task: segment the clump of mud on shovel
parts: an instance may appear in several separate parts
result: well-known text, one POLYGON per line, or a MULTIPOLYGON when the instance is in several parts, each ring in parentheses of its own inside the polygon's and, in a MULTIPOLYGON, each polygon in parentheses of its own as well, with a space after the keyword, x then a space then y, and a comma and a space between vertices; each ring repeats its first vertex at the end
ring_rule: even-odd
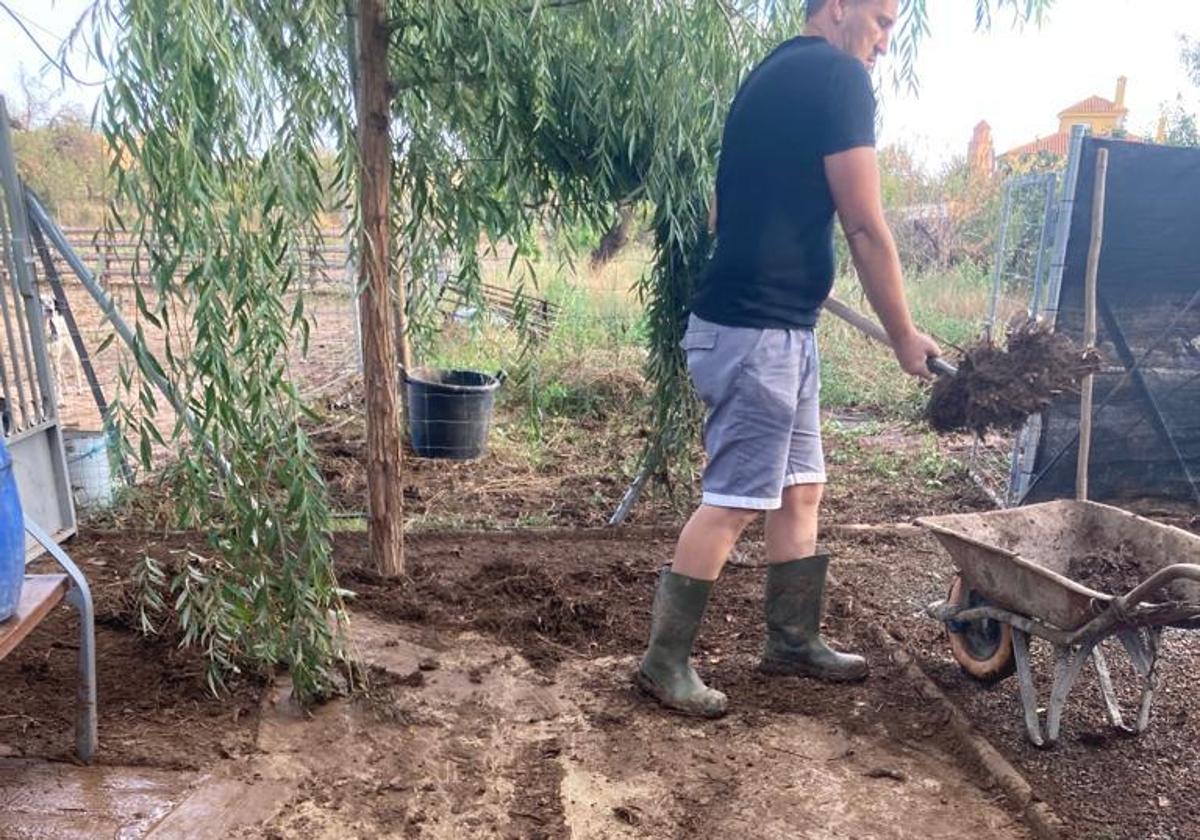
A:
POLYGON ((1094 350, 1086 351, 1066 336, 1052 332, 1050 328, 1030 319, 1008 329, 1006 347, 984 339, 962 350, 957 364, 958 376, 942 377, 934 384, 926 412, 926 419, 936 432, 970 430, 981 436, 989 430, 1013 430, 1019 428, 1029 416, 1044 411, 1058 395, 1079 393, 1082 380, 1100 367, 1100 355, 1094 350))

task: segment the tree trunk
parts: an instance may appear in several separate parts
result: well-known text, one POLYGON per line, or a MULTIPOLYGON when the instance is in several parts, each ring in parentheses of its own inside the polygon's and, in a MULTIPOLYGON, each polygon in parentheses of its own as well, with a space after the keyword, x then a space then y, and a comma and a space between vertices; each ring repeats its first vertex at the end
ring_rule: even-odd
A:
POLYGON ((371 555, 381 574, 400 575, 404 568, 401 425, 398 398, 398 375, 393 316, 388 278, 390 259, 389 207, 392 164, 390 133, 390 94, 387 72, 388 33, 382 0, 361 0, 359 7, 359 54, 358 136, 360 151, 360 198, 363 238, 360 257, 360 312, 363 334, 363 357, 366 404, 369 537, 371 555))

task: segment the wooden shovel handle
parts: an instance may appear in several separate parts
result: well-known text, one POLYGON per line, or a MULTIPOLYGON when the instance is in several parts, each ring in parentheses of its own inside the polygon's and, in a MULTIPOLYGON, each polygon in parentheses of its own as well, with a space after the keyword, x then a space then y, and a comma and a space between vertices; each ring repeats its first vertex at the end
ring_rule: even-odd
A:
MULTIPOLYGON (((893 344, 882 326, 848 306, 833 296, 828 296, 823 307, 828 311, 851 325, 867 336, 876 340, 892 349, 893 344)), ((939 357, 930 356, 927 362, 930 371, 936 374, 946 376, 953 376, 957 374, 957 368, 939 357)))

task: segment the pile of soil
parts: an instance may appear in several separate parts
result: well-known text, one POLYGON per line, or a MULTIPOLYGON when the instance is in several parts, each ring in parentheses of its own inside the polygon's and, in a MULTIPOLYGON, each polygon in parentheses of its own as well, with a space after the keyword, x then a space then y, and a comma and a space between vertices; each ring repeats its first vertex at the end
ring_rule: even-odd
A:
POLYGON ((1071 557, 1068 569, 1068 577, 1098 592, 1115 595, 1125 595, 1143 581, 1144 577, 1134 547, 1127 541, 1114 546, 1105 548, 1083 555, 1071 557))
POLYGON ((561 642, 576 643, 589 641, 610 622, 605 605, 587 599, 563 598, 544 571, 522 562, 507 558, 487 563, 468 581, 467 590, 478 602, 479 609, 474 622, 476 628, 507 633, 539 634, 561 642), (497 609, 499 605, 523 604, 520 614, 513 615, 511 609, 497 609))
MULTIPOLYGON (((635 567, 631 561, 611 560, 595 567, 563 568, 563 549, 573 544, 560 536, 521 533, 505 535, 505 550, 481 565, 465 561, 476 538, 468 534, 415 536, 409 543, 414 547, 404 578, 384 578, 369 566, 369 542, 364 534, 338 535, 339 580, 355 592, 351 607, 364 608, 382 618, 474 630, 501 639, 521 651, 533 667, 549 674, 570 653, 593 654, 601 647, 633 645, 644 639, 643 619, 630 603, 644 596, 647 615, 655 570, 635 567)), ((619 532, 601 540, 617 545, 621 540, 619 532)), ((669 549, 664 546, 663 557, 669 557, 669 549)))
POLYGON ((934 385, 926 411, 926 418, 934 430, 942 433, 959 430, 970 430, 981 436, 990 430, 1009 431, 1019 428, 1028 417, 1047 408, 1056 397, 1065 393, 1078 393, 1083 379, 1100 368, 1100 356, 1094 351, 1085 352, 1069 338, 1032 319, 1009 329, 1006 348, 986 338, 963 350, 957 362, 958 376, 940 378, 934 385))

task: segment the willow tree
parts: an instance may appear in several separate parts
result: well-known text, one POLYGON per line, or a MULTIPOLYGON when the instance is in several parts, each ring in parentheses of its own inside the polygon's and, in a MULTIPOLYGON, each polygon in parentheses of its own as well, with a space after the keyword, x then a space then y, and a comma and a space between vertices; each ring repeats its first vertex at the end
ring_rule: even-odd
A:
MULTIPOLYGON (((111 222, 133 234, 147 263, 136 288, 139 319, 161 330, 166 346, 154 357, 144 345, 133 358, 161 370, 187 398, 196 423, 176 425, 164 441, 152 421, 157 396, 135 369, 126 377, 125 413, 141 433, 146 460, 153 442, 168 443, 177 457, 180 520, 211 529, 212 552, 147 574, 165 588, 186 640, 206 647, 217 675, 237 667, 289 666, 302 693, 322 690, 339 652, 328 616, 341 607, 331 564, 325 489, 302 422, 307 411, 286 363, 288 343, 308 328, 298 284, 323 209, 353 205, 357 189, 354 77, 356 0, 98 0, 84 22, 110 75, 102 107, 117 186, 111 222), (207 454, 216 449, 233 469, 220 470, 207 454)), ((688 294, 709 247, 703 225, 725 111, 743 73, 776 42, 802 29, 802 0, 391 0, 386 6, 386 70, 389 81, 393 273, 411 278, 406 311, 418 338, 432 308, 432 269, 446 252, 454 254, 458 279, 471 295, 479 289, 481 248, 501 240, 514 245, 514 263, 532 254, 544 224, 609 221, 620 208, 639 201, 650 209, 656 253, 639 287, 650 322, 647 372, 656 392, 653 441, 644 455, 648 468, 664 461, 695 428, 678 346, 688 294)), ((898 36, 897 76, 911 80, 913 57, 927 28, 922 0, 905 6, 898 36)), ((980 22, 1002 7, 1023 21, 1038 15, 1051 0, 975 0, 980 22)))

